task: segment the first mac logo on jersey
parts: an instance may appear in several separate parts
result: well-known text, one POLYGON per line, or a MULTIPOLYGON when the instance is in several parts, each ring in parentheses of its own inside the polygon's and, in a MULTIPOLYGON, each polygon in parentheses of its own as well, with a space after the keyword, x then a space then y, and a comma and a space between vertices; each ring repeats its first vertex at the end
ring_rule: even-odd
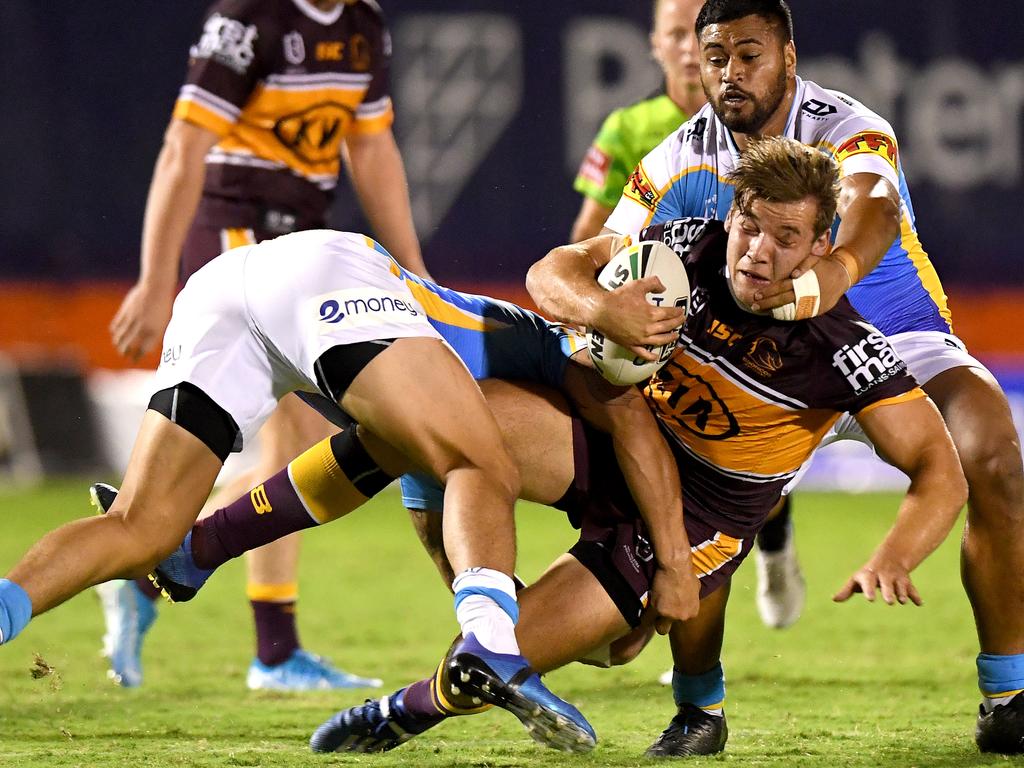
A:
POLYGON ((862 394, 876 384, 891 378, 906 369, 905 361, 899 358, 884 336, 876 330, 872 330, 867 337, 854 344, 847 344, 835 352, 833 358, 833 366, 841 372, 857 395, 862 394))

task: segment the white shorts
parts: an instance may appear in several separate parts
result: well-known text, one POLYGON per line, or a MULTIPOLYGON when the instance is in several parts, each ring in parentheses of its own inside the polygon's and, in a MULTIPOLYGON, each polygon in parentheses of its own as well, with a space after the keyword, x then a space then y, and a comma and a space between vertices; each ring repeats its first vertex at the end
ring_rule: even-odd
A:
MULTIPOLYGON (((906 362, 909 371, 922 386, 941 373, 957 367, 971 367, 987 370, 984 365, 970 355, 962 341, 954 335, 936 331, 912 331, 888 336, 888 340, 900 358, 906 362)), ((840 440, 856 440, 875 449, 852 413, 843 413, 825 436, 816 450, 840 440)), ((783 495, 790 493, 806 472, 812 460, 813 454, 783 489, 783 495)))
POLYGON ((382 339, 413 337, 441 338, 405 285, 394 262, 363 235, 315 229, 292 234, 258 244, 230 250, 205 265, 190 278, 174 303, 172 318, 166 332, 154 392, 187 382, 197 386, 233 417, 244 441, 254 435, 282 397, 292 391, 319 392, 314 365, 322 353, 335 346, 382 339))

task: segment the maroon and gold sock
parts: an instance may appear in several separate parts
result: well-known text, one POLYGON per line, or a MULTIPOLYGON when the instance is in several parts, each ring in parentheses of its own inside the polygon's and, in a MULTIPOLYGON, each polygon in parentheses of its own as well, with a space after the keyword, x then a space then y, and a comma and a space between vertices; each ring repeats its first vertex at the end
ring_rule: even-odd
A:
POLYGON ((287 660, 300 646, 296 624, 297 585, 293 584, 282 585, 260 585, 250 584, 247 589, 253 613, 255 624, 258 659, 267 666, 276 666, 287 660))

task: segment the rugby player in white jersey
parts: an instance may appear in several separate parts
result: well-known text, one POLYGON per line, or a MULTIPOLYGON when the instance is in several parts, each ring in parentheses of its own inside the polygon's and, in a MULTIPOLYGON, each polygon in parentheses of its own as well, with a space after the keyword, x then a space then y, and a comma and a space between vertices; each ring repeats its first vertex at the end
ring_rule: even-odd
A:
MULTIPOLYGON (((939 280, 920 243, 894 132, 884 119, 849 97, 797 77, 791 14, 784 0, 707 0, 697 20, 702 82, 710 103, 639 163, 606 225, 606 231, 628 233, 650 224, 686 216, 725 217, 732 199, 732 188, 725 178, 750 140, 761 136, 788 135, 834 156, 843 175, 834 248, 827 258, 806 260, 793 271, 793 279, 757 292, 754 306, 786 319, 805 318, 829 310, 845 292, 855 307, 885 334, 939 408, 957 448, 970 489, 967 526, 963 540, 963 582, 973 608, 980 646, 977 664, 982 700, 975 738, 981 751, 1024 753, 1024 501, 1024 476, 1019 443, 1005 396, 994 379, 952 332, 951 318, 939 280)), ((638 348, 666 343, 681 320, 678 310, 649 307, 643 297, 650 287, 641 280, 608 294, 595 283, 592 260, 585 243, 575 250, 558 250, 531 270, 527 285, 541 309, 560 320, 595 327, 614 340, 638 348)), ((669 729, 661 741, 664 755, 686 751, 684 728, 669 729)), ((676 662, 696 641, 677 628, 673 645, 676 662)), ((842 420, 832 438, 861 437, 848 420, 842 420)), ((685 704, 686 675, 677 674, 673 686, 678 704, 685 704)), ((706 618, 705 640, 713 645, 723 629, 706 618)))
POLYGON ((574 707, 548 691, 520 653, 514 630, 519 613, 512 576, 515 554, 513 503, 520 489, 519 474, 481 393, 466 368, 432 325, 402 278, 404 272, 378 244, 362 235, 312 230, 228 251, 197 271, 178 296, 165 337, 155 389, 135 443, 121 489, 107 514, 73 521, 44 536, 0 581, 0 644, 12 641, 34 615, 42 614, 90 586, 116 578, 141 578, 178 546, 195 521, 227 456, 253 436, 285 394, 304 391, 355 419, 393 451, 373 454, 350 435, 335 457, 341 472, 372 470, 385 485, 402 472, 392 469, 395 451, 446 484, 444 545, 456 571, 455 607, 464 638, 456 652, 474 695, 515 712, 541 744, 582 752, 595 745, 594 730, 574 707))

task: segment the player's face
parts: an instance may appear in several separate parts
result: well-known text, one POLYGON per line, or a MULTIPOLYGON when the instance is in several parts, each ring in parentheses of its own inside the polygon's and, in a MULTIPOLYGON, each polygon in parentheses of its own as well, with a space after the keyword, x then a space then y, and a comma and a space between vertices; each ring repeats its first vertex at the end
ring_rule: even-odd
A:
POLYGON ((716 114, 729 129, 740 134, 768 135, 782 133, 792 97, 787 98, 787 89, 795 76, 795 48, 791 42, 784 44, 775 25, 763 16, 751 15, 729 22, 709 25, 703 29, 699 41, 701 60, 701 78, 704 91, 716 114))
POLYGON ((806 198, 795 202, 782 203, 754 200, 745 214, 733 205, 725 222, 728 233, 727 258, 730 285, 734 296, 743 306, 749 306, 755 302, 754 294, 790 276, 793 270, 809 255, 824 256, 828 251, 829 231, 815 237, 814 222, 818 212, 818 204, 813 198, 806 198))
POLYGON ((651 36, 652 54, 661 67, 667 80, 696 88, 700 86, 700 59, 695 30, 696 19, 704 0, 662 0, 657 9, 651 36))

